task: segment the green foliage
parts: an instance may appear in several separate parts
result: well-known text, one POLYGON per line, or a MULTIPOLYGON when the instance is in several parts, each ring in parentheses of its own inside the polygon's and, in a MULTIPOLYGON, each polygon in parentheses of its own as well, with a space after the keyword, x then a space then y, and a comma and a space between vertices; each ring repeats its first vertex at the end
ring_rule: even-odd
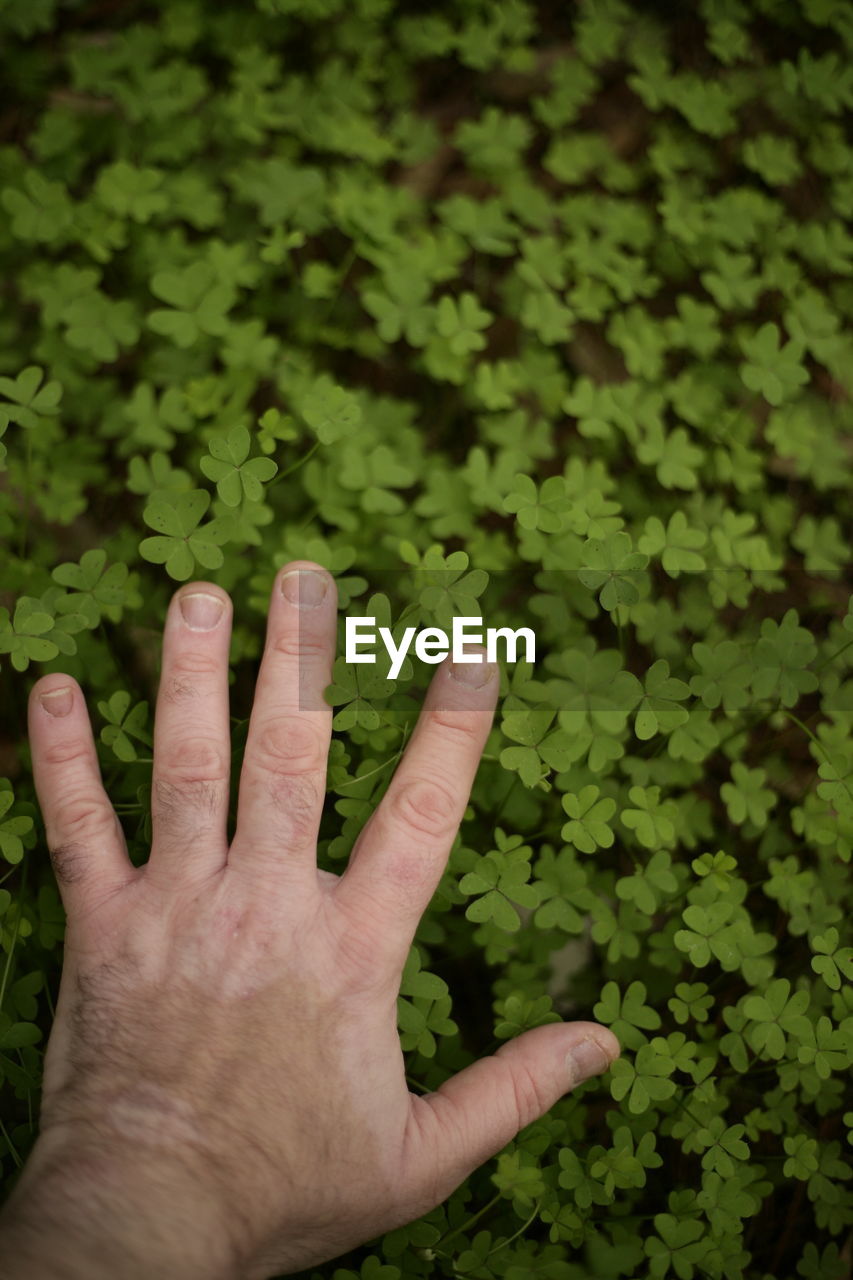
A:
MULTIPOLYGON (((28 687, 44 672, 69 671, 85 688, 103 776, 135 862, 147 857, 157 648, 170 595, 190 577, 217 581, 235 601, 230 675, 236 728, 246 725, 275 569, 296 556, 320 560, 336 575, 342 609, 401 633, 465 616, 536 631, 536 662, 503 666, 501 701, 463 825, 402 975, 396 1010, 410 1087, 423 1092, 528 1029, 579 1017, 611 1026, 624 1051, 608 1075, 565 1097, 428 1214, 308 1276, 393 1280, 432 1276, 842 1280, 853 1226, 853 1116, 844 1091, 852 1060, 853 602, 848 574, 851 410, 853 23, 848 5, 827 0, 700 0, 694 7, 611 0, 579 5, 310 0, 132 2, 120 10, 82 0, 9 0, 0 7, 0 249, 5 293, 0 342, 0 691, 5 729, 0 795, 0 1166, 6 1188, 32 1145, 65 923, 48 860, 25 732, 28 687)), ((430 671, 409 655, 393 682, 386 666, 334 664, 334 734, 318 865, 339 874, 411 735, 430 671)))

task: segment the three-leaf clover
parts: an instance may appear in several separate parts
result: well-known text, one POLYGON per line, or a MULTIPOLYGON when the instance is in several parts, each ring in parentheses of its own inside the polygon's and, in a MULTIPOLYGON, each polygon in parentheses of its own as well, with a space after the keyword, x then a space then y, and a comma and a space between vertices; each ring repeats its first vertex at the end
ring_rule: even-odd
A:
POLYGON ((179 347, 188 348, 202 335, 222 336, 228 329, 227 314, 236 300, 236 292, 231 286, 220 282, 212 265, 205 261, 196 261, 182 269, 158 272, 151 278, 151 291, 159 298, 169 304, 169 308, 158 308, 148 314, 148 325, 157 333, 172 338, 179 347))
POLYGON ((248 502, 260 502, 263 497, 263 482, 271 480, 277 472, 277 464, 270 458, 255 458, 247 461, 251 445, 250 432, 243 426, 239 425, 209 441, 210 456, 202 457, 199 464, 203 474, 216 482, 219 497, 229 507, 238 507, 244 496, 248 502))
POLYGON ((671 869, 672 864, 670 854, 662 849, 654 853, 645 866, 638 866, 632 875, 621 877, 616 881, 615 892, 620 899, 634 902, 638 909, 648 916, 654 915, 667 894, 678 892, 678 881, 671 869))
POLYGON ((811 946, 816 953, 811 960, 812 969, 821 976, 828 987, 836 991, 841 989, 841 979, 842 975, 849 981, 853 981, 853 947, 839 947, 839 931, 834 927, 829 927, 823 935, 816 935, 811 940, 811 946))
POLYGON ((601 999, 593 1008, 594 1017, 600 1022, 608 1024, 621 1043, 629 1049, 638 1049, 649 1041, 643 1032, 656 1030, 661 1027, 661 1018, 655 1009, 645 1003, 647 987, 641 980, 630 982, 624 993, 620 993, 619 985, 614 981, 607 982, 601 992, 601 999))
POLYGON ((55 416, 59 411, 59 404, 62 394, 62 387, 58 380, 44 381, 44 371, 38 366, 27 366, 16 378, 0 377, 0 394, 12 403, 0 404, 0 427, 5 428, 11 421, 26 429, 37 428, 42 417, 55 416))
POLYGON ((543 781, 552 770, 561 771, 568 768, 573 758, 571 736, 562 729, 550 729, 556 714, 554 710, 546 708, 508 709, 504 714, 501 725, 503 735, 518 745, 502 748, 500 762, 503 768, 517 772, 525 786, 550 785, 543 781))
POLYGON ((611 1095, 617 1101, 628 1098, 628 1110, 633 1114, 643 1114, 655 1101, 662 1101, 672 1096, 677 1087, 669 1077, 675 1068, 672 1058, 657 1047, 661 1042, 658 1038, 654 1044, 646 1043, 639 1048, 633 1060, 623 1055, 611 1064, 611 1095))
POLYGON ((712 955, 726 968, 733 968, 737 965, 738 953, 729 923, 734 913, 734 903, 727 901, 720 901, 706 906, 692 904, 684 908, 682 918, 687 928, 675 932, 673 940, 678 949, 687 953, 692 964, 699 969, 710 963, 712 955))
POLYGON ((635 807, 623 809, 619 817, 624 825, 635 832, 638 840, 647 848, 656 849, 673 845, 675 838, 675 827, 667 812, 669 804, 660 800, 661 786, 652 786, 648 788, 634 786, 629 789, 629 797, 635 807))
POLYGON ((765 1049, 769 1056, 778 1059, 784 1056, 786 1049, 786 1033, 801 1041, 812 1030, 812 1023, 803 1015, 810 1002, 809 990, 801 989, 791 994, 791 984, 788 979, 780 978, 770 981, 762 994, 753 994, 745 998, 742 1005, 743 1012, 752 1024, 746 1032, 746 1039, 757 1053, 765 1049))
POLYGON ((668 1213, 659 1213, 654 1216, 656 1235, 648 1237, 643 1244, 649 1260, 649 1273, 657 1280, 673 1270, 680 1280, 692 1280, 695 1267, 699 1265, 712 1248, 712 1241, 707 1238, 705 1225, 699 1220, 688 1218, 679 1219, 668 1213))
POLYGON ((211 501, 211 496, 207 491, 196 489, 177 495, 159 492, 143 512, 143 518, 150 527, 158 530, 158 535, 144 539, 139 545, 139 553, 147 560, 156 564, 165 564, 167 573, 176 580, 184 581, 191 577, 197 563, 209 569, 220 568, 225 560, 220 548, 228 539, 229 529, 224 519, 214 519, 200 529, 199 524, 211 501))
POLYGON ((0 853, 7 862, 14 864, 20 863, 23 857, 24 847, 20 837, 30 831, 33 826, 33 819, 25 815, 3 819, 3 815, 7 813, 14 801, 14 792, 7 787, 0 791, 0 841, 0 853))
POLYGON ((588 588, 599 592, 599 600, 602 607, 612 613, 621 605, 630 605, 639 601, 639 591, 637 586, 638 572, 644 569, 648 562, 648 557, 642 553, 633 551, 630 535, 620 530, 603 539, 587 539, 583 547, 585 567, 578 571, 579 580, 588 588))
MULTIPOLYGON (((333 681, 324 692, 325 699, 331 706, 342 708, 334 715, 333 728, 337 730, 347 730, 357 725, 364 730, 376 730, 381 722, 380 713, 376 706, 377 702, 389 696, 394 687, 394 682, 388 679, 380 664, 366 665, 348 664, 342 656, 335 660, 333 671, 333 681)), ((406 667, 401 670, 401 676, 405 676, 406 667)))
POLYGON ((436 311, 436 328, 438 333, 448 341, 450 351, 457 356, 464 356, 469 353, 483 349, 486 345, 486 340, 481 331, 489 326, 494 318, 492 313, 481 307, 475 294, 469 291, 463 292, 458 300, 444 294, 439 300, 436 311))
POLYGON ((530 860, 531 848, 522 844, 522 836, 507 836, 499 827, 495 833, 497 848, 481 858, 473 871, 466 873, 459 882, 460 893, 479 896, 467 906, 465 914, 467 919, 480 923, 491 920, 501 929, 515 933, 521 926, 521 920, 513 904, 529 908, 537 907, 540 900, 539 887, 528 883, 531 872, 530 860))
POLYGON ((614 841, 614 834, 609 822, 617 808, 616 801, 609 797, 601 797, 600 789, 594 784, 587 784, 576 794, 563 794, 562 805, 570 820, 562 826, 561 837, 583 853, 594 853, 598 847, 610 848, 614 841))
POLYGON ((749 1159, 749 1145, 742 1140, 746 1127, 742 1124, 727 1126, 723 1116, 713 1116, 707 1125, 694 1133, 694 1140, 697 1146, 703 1149, 702 1168, 709 1170, 714 1170, 723 1177, 733 1176, 736 1166, 734 1161, 745 1161, 749 1159))
POLYGON ((681 572, 704 570, 707 561, 699 551, 707 545, 707 535, 702 530, 690 527, 684 512, 678 509, 670 518, 666 527, 657 515, 646 518, 644 534, 638 540, 638 550, 649 556, 660 555, 663 568, 672 578, 677 578, 681 572))
POLYGON ((458 1026, 449 1016, 452 1006, 452 1000, 446 983, 440 977, 421 968, 421 956, 418 946, 412 946, 403 969, 397 1000, 397 1016, 401 1045, 404 1051, 415 1051, 427 1057, 434 1057, 437 1047, 435 1035, 450 1036, 457 1032, 458 1026))
POLYGON ((350 437, 356 434, 362 420, 362 411, 355 395, 333 381, 329 374, 322 374, 296 404, 296 410, 315 433, 321 444, 330 445, 345 437, 350 437))
POLYGON ((518 524, 525 529, 537 529, 547 533, 559 532, 563 527, 562 513, 570 507, 564 476, 550 476, 538 487, 531 477, 519 472, 514 478, 512 491, 503 500, 504 510, 515 514, 518 524))
POLYGON ((130 712, 131 694, 126 691, 117 691, 106 701, 99 701, 97 705, 100 712, 109 723, 101 730, 100 737, 104 744, 110 747, 119 760, 129 762, 137 759, 137 751, 130 739, 135 738, 151 750, 153 743, 152 736, 146 727, 148 719, 148 701, 137 702, 130 712))
POLYGON ((677 705, 678 701, 688 698, 690 690, 686 683, 669 675, 669 662, 665 659, 659 659, 648 669, 645 679, 645 692, 637 710, 635 720, 635 734, 642 740, 648 740, 658 732, 669 732, 689 721, 688 709, 677 705))
POLYGON ((767 824, 767 816, 777 803, 778 798, 773 791, 761 786, 767 775, 763 768, 750 769, 740 761, 734 761, 731 766, 732 781, 723 783, 720 788, 720 794, 725 803, 730 820, 739 825, 747 821, 758 828, 764 828, 767 824))
POLYGON ((54 631, 56 623, 54 616, 46 611, 41 601, 26 595, 18 596, 15 605, 14 616, 10 618, 9 610, 4 606, 0 606, 0 654, 10 653, 13 668, 20 672, 26 671, 30 661, 47 662, 58 655, 59 647, 53 639, 47 639, 45 633, 54 631))
POLYGON ((778 326, 772 322, 766 322, 752 336, 741 338, 741 347, 748 360, 740 365, 741 378, 748 388, 763 395, 769 404, 777 406, 792 398, 800 388, 809 381, 809 373, 802 363, 803 343, 792 339, 782 345, 778 326))

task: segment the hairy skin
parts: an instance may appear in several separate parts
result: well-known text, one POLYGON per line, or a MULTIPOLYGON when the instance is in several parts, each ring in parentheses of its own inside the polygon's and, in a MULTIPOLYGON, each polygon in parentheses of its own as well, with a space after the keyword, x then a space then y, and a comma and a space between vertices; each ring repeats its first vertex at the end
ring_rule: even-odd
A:
POLYGON ((142 1147, 164 1162, 177 1154, 232 1218, 231 1245, 236 1261, 256 1256, 258 1276, 273 1268, 297 1269, 345 1250, 422 1212, 426 1204, 399 1205, 406 1128, 410 1107, 396 1027, 396 990, 369 981, 358 984, 335 929, 330 885, 312 905, 262 899, 243 906, 232 878, 220 872, 201 893, 163 913, 144 890, 111 905, 122 912, 123 946, 111 961, 88 956, 77 963, 71 987, 64 982, 58 1019, 65 1030, 62 1058, 53 1058, 41 1119, 45 1132, 64 1132, 68 1145, 142 1147), (349 1216, 342 1205, 341 1183, 358 1188, 358 1202, 349 1216))
POLYGON ((155 727, 151 857, 141 869, 130 864, 120 824, 101 786, 91 728, 78 690, 69 716, 53 719, 37 704, 37 695, 69 680, 53 674, 34 687, 29 715, 35 779, 68 923, 60 997, 46 1057, 40 1137, 0 1221, 0 1276, 44 1280, 162 1277, 255 1280, 320 1264, 429 1211, 573 1086, 607 1068, 620 1049, 612 1033, 592 1022, 535 1028, 422 1097, 408 1092, 397 1026, 399 980, 417 925, 443 873, 492 719, 497 692, 496 672, 480 666, 471 685, 439 668, 414 733, 387 793, 360 835, 343 876, 320 871, 315 862, 332 713, 319 696, 330 678, 335 632, 334 583, 317 565, 295 566, 318 571, 326 589, 319 603, 286 601, 276 584, 242 772, 236 834, 228 847, 228 628, 194 632, 182 622, 179 600, 200 587, 231 605, 221 589, 203 583, 184 588, 169 611, 155 727), (586 1061, 566 1057, 579 1044, 588 1050, 586 1061))

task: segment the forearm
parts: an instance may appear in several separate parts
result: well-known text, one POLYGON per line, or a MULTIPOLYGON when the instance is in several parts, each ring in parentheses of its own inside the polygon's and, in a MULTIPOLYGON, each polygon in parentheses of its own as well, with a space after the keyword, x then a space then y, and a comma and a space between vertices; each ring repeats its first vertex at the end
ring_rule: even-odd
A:
POLYGON ((12 1194, 0 1214, 0 1280, 132 1280, 149 1280, 152 1275, 167 1280, 235 1280, 240 1274, 231 1250, 222 1204, 213 1202, 200 1186, 188 1179, 176 1182, 174 1167, 130 1147, 123 1150, 57 1153, 47 1157, 37 1144, 12 1194))

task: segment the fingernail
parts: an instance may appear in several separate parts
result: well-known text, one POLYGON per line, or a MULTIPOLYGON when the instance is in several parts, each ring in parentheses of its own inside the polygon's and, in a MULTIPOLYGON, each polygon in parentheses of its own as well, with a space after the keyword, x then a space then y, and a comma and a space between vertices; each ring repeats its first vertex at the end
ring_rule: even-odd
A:
POLYGON ((452 662, 449 667, 449 672, 452 678, 461 684, 471 688, 479 688, 487 685, 496 669, 496 664, 478 660, 471 663, 460 663, 452 662))
POLYGON ((297 570, 288 571, 280 580, 280 589, 285 599, 300 608, 314 608, 321 604, 326 595, 328 583, 327 576, 312 570, 297 570))
POLYGON ((59 689, 39 695, 39 700, 47 713, 55 717, 66 716, 70 711, 73 704, 73 690, 69 685, 59 689))
POLYGON ((609 1056, 597 1041, 592 1038, 586 1038, 574 1046, 567 1056, 566 1064, 573 1085, 578 1085, 597 1075, 601 1074, 607 1070, 611 1064, 611 1060, 609 1056))
POLYGON ((198 631, 209 631, 215 627, 224 613, 224 603, 219 597, 203 592, 194 592, 180 598, 180 607, 185 623, 192 629, 198 631))

